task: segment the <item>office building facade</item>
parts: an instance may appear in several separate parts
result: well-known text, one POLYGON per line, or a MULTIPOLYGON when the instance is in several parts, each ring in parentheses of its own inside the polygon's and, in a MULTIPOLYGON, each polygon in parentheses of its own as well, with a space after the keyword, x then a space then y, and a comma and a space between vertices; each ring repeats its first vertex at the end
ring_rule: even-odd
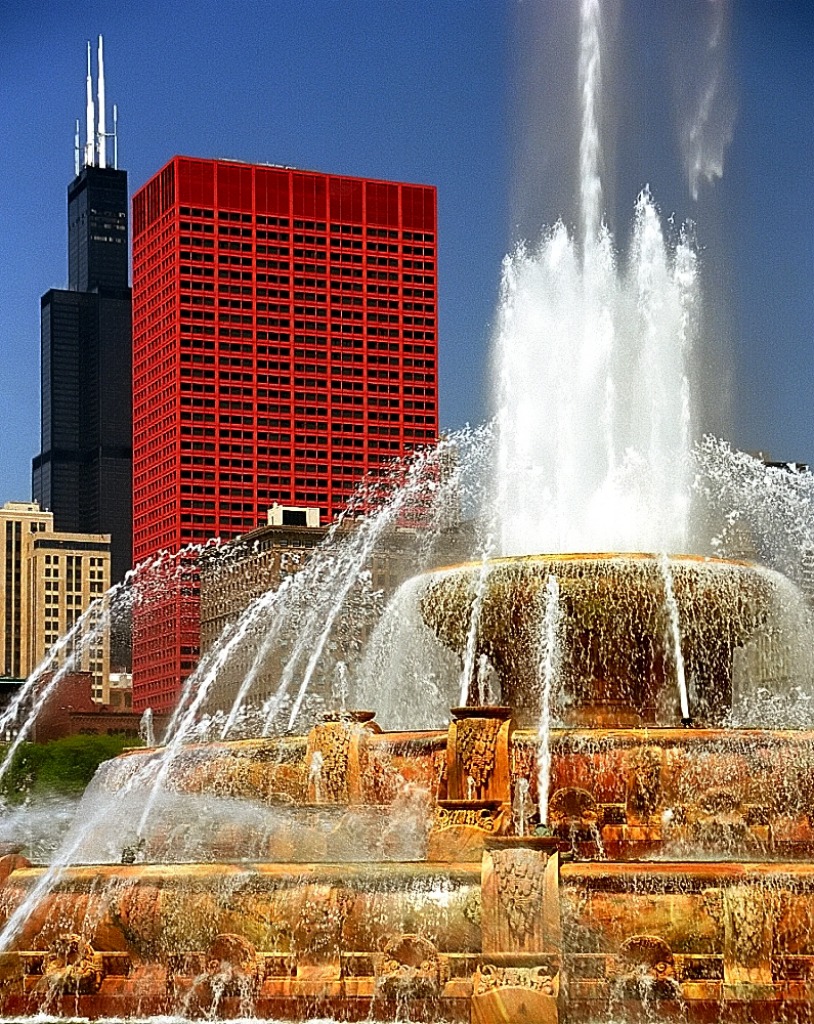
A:
POLYGON ((109 535, 60 532, 42 532, 31 535, 27 560, 31 601, 29 624, 29 673, 40 664, 61 637, 69 633, 83 615, 85 619, 54 664, 56 669, 70 657, 74 670, 90 673, 92 701, 109 704, 110 680, 110 633, 106 592, 110 586, 111 559, 109 535))
MULTIPOLYGON (((134 558, 138 562, 164 550, 175 551, 217 535, 228 540, 262 525, 272 504, 318 508, 324 523, 339 514, 365 474, 377 473, 411 449, 435 442, 437 435, 437 206, 434 187, 337 176, 278 167, 176 157, 133 197, 134 466, 134 558)), ((162 710, 176 699, 180 683, 194 665, 193 626, 180 628, 172 651, 153 641, 164 616, 155 608, 153 627, 134 633, 134 707, 162 710)), ((168 618, 188 623, 180 603, 168 618)))

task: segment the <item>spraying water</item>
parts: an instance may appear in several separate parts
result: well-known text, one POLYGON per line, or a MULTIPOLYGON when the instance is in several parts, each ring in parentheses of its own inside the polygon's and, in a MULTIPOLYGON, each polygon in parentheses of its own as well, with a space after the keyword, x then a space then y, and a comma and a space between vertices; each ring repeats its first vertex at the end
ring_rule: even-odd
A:
POLYGON ((669 560, 666 554, 662 554, 659 559, 660 570, 663 576, 665 592, 665 605, 668 617, 668 636, 669 646, 673 656, 682 722, 690 723, 690 711, 684 661, 681 644, 679 617, 679 611, 674 590, 672 573, 669 560))
POLYGON ((539 674, 542 696, 539 732, 538 769, 539 814, 541 825, 548 825, 548 805, 551 769, 551 697, 559 666, 559 634, 561 615, 558 579, 552 575, 548 577, 545 590, 540 649, 539 674))
POLYGON ((524 777, 517 778, 512 803, 512 818, 515 834, 519 836, 526 835, 528 823, 534 808, 529 792, 530 788, 529 780, 524 777))
MULTIPOLYGON (((470 611, 470 620, 461 679, 460 702, 461 707, 467 703, 470 687, 476 672, 478 628, 488 576, 491 567, 489 559, 493 549, 493 539, 490 533, 485 540, 481 554, 481 563, 470 611)), ((480 679, 477 683, 478 695, 476 699, 480 700, 480 679)))
POLYGON ((496 499, 502 554, 575 551, 685 550, 688 532, 691 433, 690 358, 698 327, 699 298, 696 256, 686 236, 668 245, 652 197, 644 191, 637 202, 628 259, 620 264, 614 241, 603 224, 598 119, 601 82, 601 14, 598 0, 583 0, 581 7, 580 90, 582 105, 579 182, 581 238, 574 238, 560 222, 534 248, 522 243, 505 259, 496 334, 496 499))
POLYGON ((63 680, 72 672, 81 667, 88 653, 100 645, 110 626, 112 608, 124 585, 120 583, 113 586, 106 594, 92 602, 82 615, 78 617, 71 628, 52 648, 27 679, 14 699, 0 718, 0 735, 12 724, 25 715, 0 765, 0 781, 4 778, 14 760, 17 751, 32 731, 39 713, 57 692, 63 680))

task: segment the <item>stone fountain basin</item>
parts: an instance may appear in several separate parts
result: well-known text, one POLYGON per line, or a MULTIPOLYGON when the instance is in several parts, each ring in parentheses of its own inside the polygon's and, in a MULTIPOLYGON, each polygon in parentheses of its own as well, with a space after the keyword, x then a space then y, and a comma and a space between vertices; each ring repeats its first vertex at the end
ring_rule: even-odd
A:
MULTIPOLYGON (((133 964, 163 964, 206 951, 222 936, 240 936, 262 955, 274 955, 292 966, 302 957, 310 970, 343 956, 376 955, 393 936, 418 935, 441 953, 473 956, 483 952, 479 918, 482 876, 480 864, 372 867, 368 865, 264 865, 84 867, 67 870, 53 893, 28 919, 14 946, 20 950, 47 950, 66 932, 80 933, 96 950, 129 955, 133 964)), ((716 1001, 728 986, 777 984, 794 972, 814 973, 814 865, 810 864, 721 862, 561 863, 555 910, 562 923, 561 956, 570 978, 569 1003, 607 1001, 615 983, 643 967, 635 952, 649 946, 660 954, 652 970, 667 968, 687 999, 716 1001)), ((4 916, 41 876, 41 869, 23 868, 12 872, 1 891, 4 916)), ((748 1000, 760 997, 760 990, 740 987, 736 994, 748 1000)), ((509 901, 517 896, 511 886, 504 895, 509 901)), ((491 952, 488 961, 500 962, 500 953, 491 952)))
MULTIPOLYGON (((539 659, 548 581, 555 577, 559 588, 561 709, 570 724, 636 725, 636 716, 657 723, 664 704, 675 722, 677 654, 673 640, 666 577, 661 556, 645 553, 514 556, 450 567, 425 574, 426 585, 420 608, 425 622, 445 644, 463 656, 470 634, 472 609, 480 589, 481 605, 476 641, 476 655, 486 654, 499 674, 502 687, 501 703, 511 705, 520 724, 535 725, 540 713, 539 659)), ((773 615, 779 614, 794 588, 781 574, 744 562, 682 555, 669 557, 669 582, 677 607, 681 654, 686 675, 703 695, 703 712, 714 722, 730 707, 733 650, 744 645, 773 615)))
MULTIPOLYGON (((733 729, 553 729, 550 736, 551 753, 549 819, 558 834, 601 837, 603 855, 613 860, 738 858, 748 862, 770 859, 804 861, 814 858, 814 732, 801 730, 733 729)), ((538 802, 538 734, 516 729, 511 736, 511 760, 530 782, 532 801, 538 802)), ((595 842, 583 849, 584 856, 599 856, 595 842)))
MULTIPOLYGON (((135 865, 89 865, 64 869, 55 887, 32 912, 13 943, 15 949, 46 949, 64 932, 79 932, 97 950, 128 951, 140 960, 164 960, 168 955, 205 950, 218 934, 239 934, 261 951, 296 954, 323 945, 349 951, 379 952, 382 940, 393 935, 420 932, 441 951, 474 952, 480 948, 476 895, 480 887, 480 868, 473 865, 392 864, 297 864, 135 865)), ((44 873, 44 868, 30 867, 13 870, 0 891, 0 923, 4 922, 44 873)))
POLYGON ((586 1020, 605 1019, 610 1001, 666 999, 671 1007, 689 1007, 689 1019, 718 1020, 768 1020, 809 1019, 814 968, 814 870, 813 864, 767 863, 744 864, 730 861, 714 863, 563 864, 560 874, 560 905, 562 916, 564 970, 569 977, 568 998, 569 1019, 586 1020))
MULTIPOLYGON (((185 744, 174 758, 166 788, 176 793, 197 794, 210 793, 223 798, 250 800, 273 806, 287 805, 298 806, 309 803, 308 736, 284 736, 259 739, 215 741, 185 744)), ((433 761, 446 746, 446 731, 423 732, 385 733, 364 732, 365 745, 371 750, 371 758, 361 779, 364 803, 383 803, 382 797, 391 794, 397 780, 432 788, 435 775, 433 761)), ((165 748, 133 748, 101 766, 93 785, 107 792, 117 792, 127 787, 134 774, 142 771, 150 779, 150 764, 164 756, 165 748)))

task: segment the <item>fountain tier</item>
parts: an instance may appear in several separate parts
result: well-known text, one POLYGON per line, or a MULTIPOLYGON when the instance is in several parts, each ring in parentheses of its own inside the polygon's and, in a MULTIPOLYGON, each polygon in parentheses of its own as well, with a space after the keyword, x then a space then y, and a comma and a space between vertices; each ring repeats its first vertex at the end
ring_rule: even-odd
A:
POLYGON ((485 563, 471 563, 427 573, 421 614, 443 643, 463 656, 475 630, 475 654, 488 656, 501 679, 502 703, 512 706, 518 723, 536 727, 541 715, 541 661, 548 580, 555 577, 559 594, 559 693, 554 695, 559 716, 570 725, 621 726, 677 724, 681 717, 680 687, 683 678, 694 691, 693 719, 717 724, 733 705, 733 656, 759 634, 764 645, 781 642, 787 605, 797 599, 792 586, 777 573, 742 562, 684 556, 665 558, 647 554, 578 554, 504 558, 485 563), (472 609, 479 609, 478 621, 472 624, 472 609))

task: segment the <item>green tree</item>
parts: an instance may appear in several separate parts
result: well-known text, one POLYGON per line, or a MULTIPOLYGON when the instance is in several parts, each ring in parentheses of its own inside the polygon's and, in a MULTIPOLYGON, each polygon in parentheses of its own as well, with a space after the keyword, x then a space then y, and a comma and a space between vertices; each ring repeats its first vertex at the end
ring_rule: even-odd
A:
POLYGON ((126 747, 141 744, 132 737, 100 735, 74 735, 43 744, 23 743, 17 750, 8 771, 0 784, 0 794, 12 803, 22 802, 26 797, 50 794, 75 795, 83 791, 102 762, 117 756, 126 747))

